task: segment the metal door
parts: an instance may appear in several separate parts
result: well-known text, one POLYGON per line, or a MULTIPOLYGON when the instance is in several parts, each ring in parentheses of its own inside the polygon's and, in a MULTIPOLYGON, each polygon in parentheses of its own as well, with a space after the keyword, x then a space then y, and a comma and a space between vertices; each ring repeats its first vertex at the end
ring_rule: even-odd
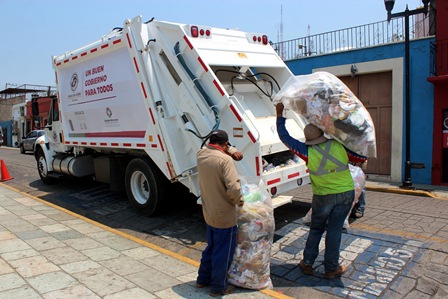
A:
POLYGON ((384 72, 378 73, 340 77, 340 78, 352 91, 361 101, 370 114, 372 118, 375 127, 377 154, 377 158, 369 158, 368 162, 368 166, 364 173, 370 174, 385 175, 391 175, 391 148, 392 116, 392 72, 384 72))

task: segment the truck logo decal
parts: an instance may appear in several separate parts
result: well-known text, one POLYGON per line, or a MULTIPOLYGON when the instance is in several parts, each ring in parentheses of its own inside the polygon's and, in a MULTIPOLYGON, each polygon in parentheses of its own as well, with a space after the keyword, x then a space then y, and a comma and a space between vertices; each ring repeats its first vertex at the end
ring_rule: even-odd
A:
POLYGON ((112 115, 112 112, 110 108, 108 106, 106 109, 106 114, 110 119, 112 115))
POLYGON ((73 73, 72 78, 71 76, 70 86, 72 91, 74 92, 77 88, 79 81, 77 73, 73 73))

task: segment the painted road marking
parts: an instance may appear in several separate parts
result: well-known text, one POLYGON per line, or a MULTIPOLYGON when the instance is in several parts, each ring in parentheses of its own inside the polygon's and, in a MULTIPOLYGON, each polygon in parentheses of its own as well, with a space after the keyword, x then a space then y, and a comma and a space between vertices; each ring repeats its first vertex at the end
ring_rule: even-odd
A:
POLYGON ((381 295, 391 283, 395 281, 402 271, 406 269, 412 260, 423 246, 423 242, 407 240, 399 236, 390 236, 367 232, 362 235, 346 234, 342 235, 340 260, 342 264, 349 266, 349 270, 341 279, 342 284, 324 278, 323 256, 324 252, 325 233, 319 245, 319 255, 315 263, 315 273, 312 277, 304 275, 297 267, 298 262, 302 259, 303 251, 308 233, 310 228, 300 221, 296 221, 275 232, 280 238, 274 245, 271 254, 271 264, 276 265, 276 276, 283 270, 282 277, 300 284, 313 287, 324 292, 340 296, 347 296, 351 298, 370 298, 381 295), (294 267, 285 267, 281 265, 294 265, 294 267))

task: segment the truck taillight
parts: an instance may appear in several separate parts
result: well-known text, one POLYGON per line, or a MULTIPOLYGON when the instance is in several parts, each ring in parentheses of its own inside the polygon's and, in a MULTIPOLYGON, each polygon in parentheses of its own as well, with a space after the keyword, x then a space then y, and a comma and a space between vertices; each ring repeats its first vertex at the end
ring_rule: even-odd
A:
POLYGON ((262 38, 262 43, 265 45, 269 44, 268 43, 268 39, 267 35, 263 35, 262 38))
POLYGON ((199 35, 199 30, 197 26, 191 26, 191 36, 194 37, 198 37, 199 35))
POLYGON ((196 38, 199 37, 211 37, 211 29, 209 28, 200 28, 197 26, 190 26, 191 36, 196 38))
POLYGON ((265 45, 267 45, 269 43, 267 35, 251 34, 247 34, 248 41, 252 41, 254 43, 259 43, 265 45))

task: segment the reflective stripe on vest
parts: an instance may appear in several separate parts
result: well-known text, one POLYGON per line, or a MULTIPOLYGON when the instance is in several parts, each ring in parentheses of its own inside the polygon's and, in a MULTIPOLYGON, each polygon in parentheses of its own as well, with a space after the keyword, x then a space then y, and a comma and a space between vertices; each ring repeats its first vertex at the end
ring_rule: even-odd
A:
POLYGON ((321 176, 329 173, 340 172, 348 169, 348 165, 342 162, 330 154, 330 150, 332 142, 332 140, 328 140, 325 145, 325 149, 323 149, 317 145, 313 145, 312 147, 317 151, 322 154, 322 159, 317 170, 313 171, 309 170, 309 173, 316 176, 321 176), (333 169, 327 170, 329 169, 324 169, 327 160, 329 160, 336 164, 338 167, 333 169))

